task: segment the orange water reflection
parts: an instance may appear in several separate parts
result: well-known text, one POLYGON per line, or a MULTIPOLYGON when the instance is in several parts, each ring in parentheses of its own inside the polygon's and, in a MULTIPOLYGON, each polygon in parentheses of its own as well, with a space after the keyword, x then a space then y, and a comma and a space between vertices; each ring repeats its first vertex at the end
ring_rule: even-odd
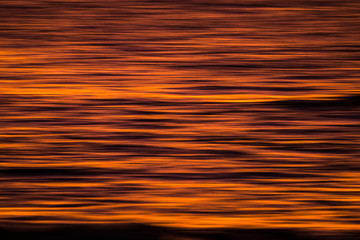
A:
POLYGON ((1 78, 0 179, 0 222, 5 223, 114 223, 137 222, 182 227, 271 227, 311 229, 360 230, 359 165, 359 86, 358 30, 360 4, 356 1, 240 1, 206 1, 194 0, 181 3, 174 1, 18 1, 0 2, 2 26, 1 53, 1 78))

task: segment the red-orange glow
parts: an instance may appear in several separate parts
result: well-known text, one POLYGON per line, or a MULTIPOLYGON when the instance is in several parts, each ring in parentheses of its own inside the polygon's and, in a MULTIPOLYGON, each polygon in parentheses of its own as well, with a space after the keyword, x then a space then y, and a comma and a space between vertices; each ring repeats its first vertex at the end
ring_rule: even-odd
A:
POLYGON ((104 224, 136 222, 164 226, 194 228, 222 227, 251 228, 293 228, 322 231, 341 230, 360 230, 359 115, 359 67, 358 46, 360 35, 358 31, 360 2, 356 1, 260 1, 256 0, 182 1, 86 1, 19 0, 0 2, 0 47, 0 225, 30 223, 45 224, 104 224))

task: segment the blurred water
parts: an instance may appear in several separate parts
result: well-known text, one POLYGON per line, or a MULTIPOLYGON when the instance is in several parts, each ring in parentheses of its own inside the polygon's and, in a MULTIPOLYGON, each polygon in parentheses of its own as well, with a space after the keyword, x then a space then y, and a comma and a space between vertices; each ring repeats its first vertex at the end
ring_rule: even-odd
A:
POLYGON ((9 0, 0 2, 1 105, 0 152, 0 224, 45 223, 122 223, 135 222, 164 226, 187 227, 296 228, 308 230, 360 230, 359 99, 360 90, 359 77, 360 3, 356 1, 311 1, 235 0, 141 1, 9 0))

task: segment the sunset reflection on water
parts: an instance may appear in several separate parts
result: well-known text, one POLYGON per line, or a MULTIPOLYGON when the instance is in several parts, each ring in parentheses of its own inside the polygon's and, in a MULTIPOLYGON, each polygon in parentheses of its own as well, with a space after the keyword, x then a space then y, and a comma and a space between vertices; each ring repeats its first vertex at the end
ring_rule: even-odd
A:
POLYGON ((123 1, 18 0, 0 2, 1 39, 0 120, 0 222, 4 225, 30 223, 110 224, 135 222, 163 226, 194 228, 213 227, 263 228, 296 228, 308 230, 360 230, 359 105, 359 15, 360 5, 358 1, 265 1, 257 0, 123 1))

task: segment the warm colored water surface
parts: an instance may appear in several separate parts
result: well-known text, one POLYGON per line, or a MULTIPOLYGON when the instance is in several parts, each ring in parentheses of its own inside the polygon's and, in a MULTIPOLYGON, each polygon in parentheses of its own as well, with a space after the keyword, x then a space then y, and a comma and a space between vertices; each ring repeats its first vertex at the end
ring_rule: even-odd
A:
POLYGON ((187 227, 296 228, 308 230, 360 230, 360 137, 359 79, 360 1, 210 0, 159 1, 81 0, 5 0, 0 3, 1 106, 0 219, 0 224, 45 223, 121 223, 134 222, 165 226, 187 227))

